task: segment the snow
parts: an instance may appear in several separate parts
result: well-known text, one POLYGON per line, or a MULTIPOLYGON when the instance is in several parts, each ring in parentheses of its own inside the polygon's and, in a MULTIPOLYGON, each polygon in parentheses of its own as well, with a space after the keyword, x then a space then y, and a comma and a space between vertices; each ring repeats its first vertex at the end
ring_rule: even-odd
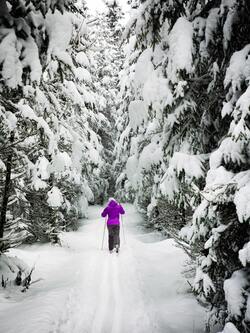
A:
MULTIPOLYGON (((208 204, 210 203, 205 199, 203 199, 199 206, 196 208, 192 218, 193 224, 190 229, 190 233, 189 235, 191 242, 191 244, 199 239, 203 238, 204 236, 204 240, 207 237, 210 232, 206 219, 210 219, 211 220, 215 219, 215 210, 213 206, 208 204)), ((205 197, 204 193, 202 197, 205 197)))
POLYGON ((86 197, 89 202, 93 202, 94 200, 94 196, 92 191, 88 185, 88 182, 86 180, 82 180, 82 191, 86 197))
POLYGON ((212 247, 219 239, 220 238, 220 234, 224 232, 228 227, 229 226, 224 225, 220 225, 220 226, 216 228, 212 228, 211 234, 212 232, 212 234, 209 239, 205 242, 204 249, 208 249, 212 247))
POLYGON ((72 166, 72 161, 70 157, 67 152, 58 152, 53 158, 52 162, 48 169, 49 169, 49 172, 54 172, 56 176, 58 173, 58 176, 65 174, 68 174, 72 166))
POLYGON ((231 55, 230 63, 227 69, 225 78, 224 83, 225 88, 230 85, 232 86, 232 89, 235 94, 237 91, 241 91, 241 85, 245 80, 249 78, 250 74, 250 59, 249 55, 250 49, 250 44, 248 44, 241 50, 233 53, 232 57, 231 55))
POLYGON ((153 109, 157 109, 159 103, 160 108, 162 106, 171 105, 173 100, 173 97, 171 92, 168 86, 168 80, 158 75, 157 71, 152 71, 149 75, 143 87, 142 95, 144 100, 147 105, 151 105, 152 103, 153 109))
POLYGON ((245 318, 246 322, 249 322, 250 318, 250 297, 248 296, 246 304, 246 309, 245 318))
POLYGON ((207 184, 202 192, 203 197, 207 200, 211 202, 228 202, 233 200, 233 192, 230 193, 230 189, 234 189, 236 185, 236 183, 234 179, 234 175, 232 172, 228 171, 222 166, 220 166, 220 167, 214 170, 215 169, 210 169, 207 174, 206 180, 207 184))
POLYGON ((161 127, 159 120, 154 118, 151 122, 148 123, 146 130, 145 136, 149 136, 153 134, 158 131, 161 127))
POLYGON ((202 287, 204 292, 207 297, 211 291, 211 290, 215 292, 216 290, 211 279, 210 279, 209 275, 203 272, 199 266, 196 270, 196 274, 195 279, 193 285, 194 289, 197 290, 198 290, 201 282, 202 282, 202 287))
POLYGON ((133 155, 129 157, 126 164, 126 174, 128 179, 131 183, 134 188, 136 188, 139 180, 138 177, 137 173, 138 165, 138 159, 136 155, 133 155))
POLYGON ((186 154, 181 152, 175 152, 169 163, 169 166, 175 170, 178 176, 183 170, 185 173, 185 175, 191 179, 194 178, 198 179, 204 177, 204 169, 203 165, 204 161, 202 157, 203 156, 186 154))
POLYGON ((145 170, 149 171, 153 165, 156 165, 162 162, 163 158, 163 154, 162 147, 157 143, 159 142, 152 142, 150 143, 144 147, 141 153, 139 160, 139 169, 142 170, 144 169, 145 170))
POLYGON ((134 79, 135 85, 137 89, 143 86, 154 70, 154 67, 152 62, 153 52, 151 48, 148 48, 142 52, 137 60, 135 67, 134 79))
POLYGON ((90 65, 89 60, 85 52, 82 51, 82 52, 77 53, 76 58, 77 63, 80 65, 88 68, 90 65))
POLYGON ((50 207, 51 206, 53 208, 57 208, 61 206, 63 203, 63 196, 59 188, 55 186, 53 186, 51 190, 48 193, 48 197, 47 201, 50 207))
POLYGON ((168 197, 171 202, 174 198, 176 192, 177 194, 180 188, 180 184, 175 172, 173 168, 169 168, 167 172, 164 175, 161 181, 160 186, 160 190, 162 194, 168 197))
POLYGON ((170 33, 169 38, 169 60, 167 70, 167 77, 175 84, 178 80, 177 75, 181 70, 185 70, 188 73, 192 73, 193 69, 192 65, 193 63, 192 57, 193 43, 193 29, 192 24, 186 18, 182 17, 177 20, 170 33))
POLYGON ((91 75, 88 70, 84 68, 79 67, 74 70, 75 75, 78 80, 83 81, 87 83, 91 83, 92 81, 91 75))
POLYGON ((219 13, 219 8, 214 8, 210 10, 208 17, 206 21, 205 36, 205 40, 207 48, 210 42, 214 42, 214 38, 219 21, 220 16, 219 13))
POLYGON ((242 153, 243 143, 241 142, 236 142, 230 137, 226 137, 222 142, 218 150, 215 151, 211 154, 210 159, 210 167, 211 169, 215 169, 220 166, 223 161, 227 164, 231 162, 236 163, 239 165, 245 162, 245 158, 243 154, 242 153))
POLYGON ((6 120, 4 120, 8 123, 7 124, 10 131, 15 129, 17 125, 17 121, 18 121, 16 117, 13 113, 9 111, 5 111, 6 120))
POLYGON ((78 90, 74 82, 73 81, 69 81, 65 80, 64 83, 63 91, 67 97, 71 99, 73 103, 78 104, 83 107, 84 106, 84 99, 83 97, 78 90))
POLYGON ((72 16, 68 13, 61 14, 57 9, 53 14, 49 12, 46 16, 46 29, 49 36, 49 45, 47 53, 48 53, 48 58, 47 62, 48 64, 53 56, 73 68, 74 66, 72 62, 71 56, 67 52, 72 35, 72 16))
MULTIPOLYGON (((175 108, 174 113, 172 113, 168 114, 166 121, 166 126, 170 128, 172 128, 174 125, 179 123, 179 118, 187 111, 189 112, 190 109, 195 109, 195 107, 194 103, 184 100, 182 103, 175 108)), ((177 94, 180 93, 180 85, 178 84, 176 88, 176 92, 177 94)), ((182 85, 181 85, 182 87, 184 86, 182 85)), ((183 82, 185 81, 180 81, 183 82)))
MULTIPOLYGON (((0 44, 0 63, 2 64, 2 68, 1 73, 5 82, 7 86, 11 88, 15 88, 19 85, 22 85, 22 74, 24 68, 30 68, 30 78, 32 82, 36 81, 39 84, 42 73, 42 67, 40 61, 38 52, 38 48, 34 39, 30 36, 26 39, 18 39, 15 34, 14 30, 10 29, 6 29, 3 33, 3 37, 0 44)), ((27 28, 28 35, 30 35, 30 29, 27 25, 23 19, 19 19, 21 25, 21 29, 27 28)), ((18 19, 16 19, 17 24, 18 19)))
POLYGON ((89 10, 90 10, 91 13, 95 14, 97 12, 105 12, 107 10, 105 4, 103 0, 94 0, 96 1, 90 0, 86 0, 87 5, 89 10))
MULTIPOLYGON (((43 115, 44 110, 50 110, 51 108, 51 104, 50 102, 43 91, 37 86, 34 92, 30 91, 30 94, 35 94, 36 100, 36 108, 39 112, 39 115, 43 115), (37 107, 38 106, 40 107, 37 107)), ((58 102, 55 97, 51 92, 50 95, 50 96, 54 103, 55 104, 57 105, 57 109, 60 110, 60 105, 59 107, 58 102)), ((26 91, 28 90, 27 88, 26 91)))
POLYGON ((6 167, 3 161, 0 159, 0 170, 5 171, 6 169, 6 167))
POLYGON ((241 310, 245 305, 245 298, 243 294, 243 288, 247 286, 248 285, 247 278, 244 274, 246 273, 240 270, 239 271, 235 271, 229 279, 225 280, 224 285, 225 297, 230 315, 237 317, 241 317, 241 310))
POLYGON ((206 187, 210 187, 214 185, 223 185, 226 183, 230 183, 232 180, 234 175, 232 172, 228 171, 222 166, 221 166, 216 169, 210 169, 207 174, 206 181, 206 187))
POLYGON ((250 204, 249 206, 250 198, 250 180, 247 184, 238 190, 236 194, 234 200, 234 204, 235 202, 238 217, 240 222, 245 222, 249 220, 250 216, 250 204))
POLYGON ((225 325, 225 326, 222 332, 218 332, 221 333, 240 333, 236 327, 235 327, 233 323, 229 322, 225 325))
MULTIPOLYGON (((96 142, 93 140, 90 145, 90 143, 85 143, 88 148, 88 150, 86 154, 87 159, 98 165, 99 164, 101 163, 101 159, 100 154, 98 150, 99 149, 94 148, 93 146, 94 146, 96 142)), ((92 134, 94 137, 93 133, 92 134)))
POLYGON ((226 9, 230 9, 236 5, 238 5, 238 0, 222 0, 221 3, 221 10, 223 14, 225 10, 226 9))
POLYGON ((41 177, 41 179, 45 180, 49 179, 50 175, 48 168, 50 163, 45 156, 40 156, 37 161, 36 164, 36 172, 37 176, 41 177))
POLYGON ((182 228, 181 229, 179 232, 179 236, 183 239, 186 239, 189 243, 193 234, 193 227, 189 225, 188 225, 182 228))
POLYGON ((19 85, 22 85, 22 65, 19 59, 21 52, 21 47, 22 47, 21 43, 18 43, 14 30, 10 30, 2 40, 0 44, 0 62, 2 66, 1 74, 6 84, 10 88, 15 88, 19 85))
POLYGON ((79 198, 78 203, 79 216, 82 218, 87 217, 88 203, 88 201, 85 195, 83 195, 79 198))
POLYGON ((31 81, 35 81, 40 84, 40 81, 42 73, 42 67, 39 58, 39 54, 37 45, 32 37, 27 38, 29 39, 23 40, 22 39, 22 43, 24 50, 22 53, 22 64, 24 68, 28 67, 30 70, 30 75, 31 81))
POLYGON ((89 207, 89 220, 83 220, 81 228, 76 232, 63 233, 61 237, 62 247, 45 244, 36 244, 11 250, 9 255, 16 255, 26 262, 32 267, 35 262, 35 269, 31 279, 40 281, 31 285, 30 289, 25 293, 11 293, 7 298, 3 292, 0 293, 0 331, 7 333, 46 333, 51 332, 70 333, 89 332, 98 333, 104 332, 117 333, 140 333, 153 332, 158 333, 203 332, 205 313, 190 292, 189 287, 181 272, 186 256, 175 244, 172 239, 163 240, 158 233, 145 231, 138 225, 142 223, 141 217, 136 213, 134 206, 125 205, 126 214, 124 220, 126 243, 121 233, 121 250, 118 257, 115 253, 111 255, 107 252, 107 234, 105 234, 105 246, 104 251, 100 251, 103 229, 103 222, 100 217, 101 207, 89 207), (15 314, 15 320, 11 320, 15 314))
POLYGON ((76 138, 74 138, 73 141, 72 148, 72 152, 71 157, 72 163, 74 167, 77 171, 81 172, 82 169, 81 160, 83 156, 83 143, 79 140, 76 138))
POLYGON ((250 261, 250 242, 249 242, 245 244, 243 248, 239 252, 239 258, 243 266, 246 267, 246 266, 250 261))
POLYGON ((206 25, 206 19, 201 17, 196 17, 193 21, 193 25, 194 31, 199 37, 203 37, 204 36, 204 32, 206 25))
POLYGON ((43 128, 46 135, 48 136, 49 140, 49 153, 52 153, 56 147, 56 143, 54 135, 46 121, 41 117, 38 117, 35 113, 33 109, 22 100, 20 100, 18 104, 18 107, 23 118, 27 118, 28 119, 33 120, 37 123, 37 127, 39 128, 43 128))
POLYGON ((231 114, 233 111, 233 106, 231 102, 223 102, 223 107, 221 111, 222 118, 223 118, 227 115, 231 115, 231 114))
MULTIPOLYGON (((27 275, 29 274, 30 270, 29 266, 22 260, 19 258, 15 256, 10 256, 2 253, 0 257, 0 266, 1 280, 4 280, 6 283, 6 287, 7 287, 4 291, 3 295, 0 295, 0 303, 1 303, 3 299, 1 298, 5 297, 7 298, 12 291, 13 293, 13 288, 15 284, 15 279, 17 275, 18 272, 21 271, 23 275, 22 278, 27 275)), ((19 293, 22 291, 18 288, 19 293)), ((22 290, 21 286, 20 287, 22 290)))
MULTIPOLYGON (((239 140, 242 141, 242 137, 245 138, 250 138, 250 131, 248 126, 247 125, 247 118, 249 117, 250 95, 250 87, 248 87, 245 92, 241 95, 236 104, 236 107, 233 113, 234 118, 234 122, 232 122, 230 128, 230 132, 232 136, 235 141, 239 140)), ((249 77, 247 78, 250 78, 250 66, 249 67, 249 77)), ((250 61, 249 64, 250 65, 250 61)))
POLYGON ((129 108, 128 109, 129 115, 130 125, 133 130, 136 130, 137 128, 138 127, 147 121, 148 113, 147 107, 144 102, 145 101, 139 100, 134 100, 129 104, 129 108))
POLYGON ((228 12, 226 20, 223 27, 223 39, 224 49, 227 49, 228 47, 228 45, 231 39, 232 33, 232 28, 233 24, 237 22, 238 17, 237 13, 238 13, 236 8, 232 9, 231 8, 228 12))
POLYGON ((180 187, 180 183, 178 178, 182 172, 185 172, 185 182, 191 183, 193 179, 198 179, 204 177, 204 166, 203 168, 204 158, 200 155, 192 155, 181 152, 175 152, 169 162, 169 166, 167 170, 161 180, 160 187, 161 193, 167 196, 170 200, 174 200, 175 194, 178 194, 180 187))
POLYGON ((36 191, 39 191, 40 189, 44 189, 48 187, 47 183, 39 178, 35 176, 36 177, 33 177, 32 181, 32 185, 36 191))

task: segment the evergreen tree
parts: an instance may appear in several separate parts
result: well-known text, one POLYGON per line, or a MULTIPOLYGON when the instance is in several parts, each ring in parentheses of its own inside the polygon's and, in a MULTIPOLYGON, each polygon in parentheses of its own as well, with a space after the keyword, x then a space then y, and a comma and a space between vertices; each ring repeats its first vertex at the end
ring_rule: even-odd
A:
POLYGON ((76 227, 78 218, 85 215, 88 202, 93 200, 93 195, 88 184, 95 182, 95 173, 102 164, 101 152, 102 146, 98 131, 101 125, 96 109, 97 103, 86 50, 89 46, 84 13, 85 5, 68 3, 64 10, 61 2, 50 7, 39 2, 36 6, 32 3, 26 4, 9 4, 8 12, 2 18, 0 49, 1 49, 1 123, 3 127, 1 142, 1 167, 5 181, 1 185, 3 190, 1 212, 1 239, 4 232, 11 228, 10 236, 5 236, 1 243, 2 251, 16 242, 9 241, 20 237, 16 235, 18 229, 30 239, 58 241, 58 232, 76 227), (7 97, 11 102, 6 102, 7 97))
MULTIPOLYGON (((226 323, 223 333, 230 329, 236 332, 248 332, 250 328, 247 312, 248 307, 249 271, 248 263, 249 257, 247 253, 249 244, 249 210, 247 202, 249 184, 248 179, 249 169, 249 105, 248 58, 250 25, 247 16, 250 10, 249 3, 245 1, 231 3, 222 3, 210 7, 209 11, 203 10, 205 26, 205 34, 201 35, 205 40, 208 51, 207 58, 213 63, 214 73, 213 81, 209 85, 208 91, 216 102, 216 109, 209 103, 212 116, 219 112, 218 131, 220 135, 220 139, 214 147, 210 156, 205 186, 201 194, 203 199, 195 212, 189 236, 191 243, 194 247, 201 246, 203 249, 198 258, 198 264, 194 286, 197 293, 204 296, 212 306, 209 327, 215 322, 226 323), (235 299, 233 295, 237 295, 235 299)), ((210 135, 212 141, 216 136, 210 135)))
POLYGON ((119 92, 119 75, 123 58, 123 53, 120 46, 123 27, 121 21, 123 15, 120 7, 116 1, 105 1, 107 9, 104 13, 100 13, 95 16, 90 18, 91 39, 93 40, 93 44, 90 49, 90 55, 94 69, 94 81, 95 89, 99 102, 97 107, 100 119, 102 116, 102 127, 99 128, 98 134, 100 135, 104 149, 102 155, 105 162, 100 170, 99 179, 99 184, 95 193, 97 200, 101 203, 109 196, 113 196, 115 191, 115 184, 113 168, 114 154, 114 144, 116 135, 115 130, 115 120, 117 116, 117 110, 121 101, 118 96, 119 92))
POLYGON ((117 123, 119 130, 119 141, 117 145, 118 193, 126 199, 136 200, 140 208, 147 212, 152 222, 161 228, 160 224, 178 239, 181 237, 189 242, 190 256, 197 259, 197 267, 194 290, 200 297, 204 297, 211 305, 211 315, 207 326, 212 326, 216 321, 225 326, 225 333, 230 327, 241 332, 248 332, 249 326, 247 314, 248 305, 248 271, 249 210, 246 203, 248 199, 249 147, 249 107, 248 84, 249 22, 248 18, 249 4, 245 1, 233 2, 221 1, 212 1, 205 3, 201 1, 173 2, 167 1, 141 1, 125 31, 130 38, 126 46, 126 54, 121 83, 122 105, 117 123), (237 302, 233 301, 233 293, 239 295, 237 302), (177 230, 185 225, 179 236, 177 230), (193 211, 193 222, 188 224, 193 211))

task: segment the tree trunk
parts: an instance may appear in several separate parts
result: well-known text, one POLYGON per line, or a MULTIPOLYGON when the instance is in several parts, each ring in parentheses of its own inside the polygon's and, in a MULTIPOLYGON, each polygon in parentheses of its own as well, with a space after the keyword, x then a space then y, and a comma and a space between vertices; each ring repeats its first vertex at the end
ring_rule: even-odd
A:
MULTIPOLYGON (((6 164, 6 173, 5 184, 3 194, 2 204, 1 208, 0 219, 0 238, 3 238, 4 228, 5 223, 6 221, 6 217, 8 202, 10 191, 11 180, 12 160, 13 155, 13 151, 12 148, 8 154, 6 164)), ((12 131, 10 137, 10 142, 13 143, 14 141, 14 131, 12 131)))

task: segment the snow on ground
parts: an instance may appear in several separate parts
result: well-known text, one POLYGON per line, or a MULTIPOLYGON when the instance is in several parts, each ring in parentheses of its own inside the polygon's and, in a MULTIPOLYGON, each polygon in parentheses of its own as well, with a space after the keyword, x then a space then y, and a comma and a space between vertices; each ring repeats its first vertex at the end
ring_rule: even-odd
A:
POLYGON ((36 264, 33 279, 44 278, 39 282, 32 284, 29 291, 25 293, 9 293, 5 290, 0 292, 0 332, 9 333, 123 333, 131 332, 142 333, 199 333, 203 332, 205 318, 205 312, 197 303, 192 294, 188 293, 188 286, 181 274, 186 257, 182 251, 174 246, 173 239, 164 240, 158 232, 147 232, 141 227, 142 221, 140 216, 132 205, 125 205, 126 213, 124 220, 126 244, 121 231, 121 250, 118 256, 114 253, 110 254, 107 249, 107 236, 105 240, 105 249, 101 251, 101 244, 103 228, 103 222, 100 217, 101 207, 94 206, 89 208, 89 220, 82 220, 82 226, 78 231, 64 234, 62 238, 63 247, 37 244, 30 246, 24 246, 10 251, 10 255, 15 255, 19 257, 30 265, 36 264))

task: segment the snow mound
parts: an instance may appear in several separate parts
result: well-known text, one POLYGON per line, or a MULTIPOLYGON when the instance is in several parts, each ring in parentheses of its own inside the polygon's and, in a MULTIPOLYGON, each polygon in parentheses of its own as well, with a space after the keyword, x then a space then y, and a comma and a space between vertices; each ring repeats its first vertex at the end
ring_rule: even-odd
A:
POLYGON ((167 76, 173 83, 177 83, 178 79, 178 75, 177 75, 180 71, 184 70, 188 73, 192 73, 193 69, 192 63, 193 63, 192 55, 193 47, 193 28, 192 24, 186 18, 182 17, 177 20, 170 33, 169 38, 169 61, 167 69, 167 76))
POLYGON ((250 44, 248 44, 241 50, 234 53, 231 57, 229 66, 227 69, 225 78, 224 83, 225 88, 229 85, 233 86, 232 87, 233 92, 236 94, 237 90, 241 91, 241 85, 250 75, 250 55, 249 57, 250 49, 250 44))
POLYGON ((244 272, 239 270, 234 272, 231 278, 225 280, 224 284, 225 298, 227 302, 229 312, 232 316, 239 317, 241 316, 241 310, 245 305, 245 299, 242 293, 242 291, 248 284, 247 279, 244 272))
POLYGON ((6 287, 7 287, 16 283, 14 281, 16 277, 18 272, 20 271, 26 275, 30 272, 30 268, 29 267, 24 261, 19 258, 15 256, 8 256, 4 254, 1 254, 0 259, 0 277, 3 279, 1 280, 6 282, 6 287))
POLYGON ((225 326, 222 332, 218 332, 221 333, 240 333, 233 323, 229 322, 225 325, 225 326))
POLYGON ((133 130, 136 130, 137 128, 138 127, 147 121, 148 113, 147 107, 144 102, 145 101, 139 100, 133 100, 129 105, 129 110, 128 108, 129 114, 130 125, 133 130))
POLYGON ((61 206, 62 205, 64 200, 63 201, 63 196, 59 188, 55 186, 53 186, 51 190, 48 193, 48 197, 47 201, 50 207, 51 206, 53 208, 57 208, 61 206))
POLYGON ((61 14, 57 9, 54 13, 49 12, 46 16, 46 29, 49 36, 49 45, 47 53, 48 53, 48 64, 51 58, 56 57, 60 61, 61 61, 72 68, 74 67, 71 57, 67 51, 69 46, 72 35, 72 16, 68 13, 61 14))
POLYGON ((144 84, 154 71, 154 67, 152 61, 153 53, 151 48, 147 48, 149 49, 144 50, 139 57, 135 66, 135 70, 134 77, 135 86, 137 89, 141 87, 143 87, 144 84))

